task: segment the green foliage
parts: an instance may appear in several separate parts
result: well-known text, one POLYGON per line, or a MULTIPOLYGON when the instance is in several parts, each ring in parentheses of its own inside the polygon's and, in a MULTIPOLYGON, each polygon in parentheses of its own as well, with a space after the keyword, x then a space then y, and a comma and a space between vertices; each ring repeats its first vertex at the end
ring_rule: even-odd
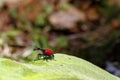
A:
POLYGON ((9 10, 10 15, 14 18, 16 18, 16 17, 18 13, 16 9, 17 8, 13 8, 9 10))
POLYGON ((68 44, 68 39, 64 36, 62 36, 58 38, 57 41, 57 45, 61 47, 66 47, 68 44))
POLYGON ((66 9, 68 9, 71 5, 67 3, 66 4, 62 4, 59 8, 63 10, 66 9))
POLYGON ((29 5, 27 8, 26 6, 26 12, 28 12, 32 11, 32 9, 29 5))
POLYGON ((41 26, 45 25, 46 21, 46 15, 45 14, 41 14, 36 18, 35 23, 36 25, 41 26))
POLYGON ((40 37, 39 41, 41 45, 43 48, 47 48, 48 46, 47 41, 48 43, 48 41, 47 37, 43 36, 40 36, 40 37))
POLYGON ((4 6, 4 3, 2 2, 0 2, 0 8, 4 6))
POLYGON ((110 5, 108 4, 108 0, 103 0, 102 3, 102 7, 100 7, 100 11, 107 17, 112 17, 116 16, 116 13, 117 15, 120 11, 120 10, 117 5, 110 5))
POLYGON ((18 21, 20 21, 23 25, 26 21, 26 17, 25 14, 23 14, 18 17, 18 21))
POLYGON ((108 0, 103 0, 102 2, 102 6, 108 6, 108 0))
POLYGON ((49 6, 45 6, 44 9, 44 10, 46 14, 50 14, 52 11, 52 7, 48 5, 49 6))
POLYGON ((117 39, 120 35, 120 29, 117 30, 113 32, 113 37, 114 35, 117 39))
POLYGON ((3 46, 5 43, 4 39, 0 38, 0 46, 3 46))
POLYGON ((22 32, 19 30, 12 30, 5 32, 1 33, 1 36, 4 37, 11 37, 9 38, 14 37, 20 34, 22 32))
POLYGON ((111 6, 104 8, 100 8, 100 10, 106 17, 110 17, 119 11, 119 9, 115 6, 111 6))
POLYGON ((120 21, 120 15, 118 15, 117 19, 120 21))
POLYGON ((47 48, 52 49, 52 48, 48 43, 48 38, 45 36, 39 36, 39 39, 37 41, 38 44, 35 45, 42 48, 47 48))
POLYGON ((0 58, 0 79, 3 80, 34 80, 120 80, 120 79, 103 70, 92 64, 86 61, 75 57, 62 54, 55 54, 55 60, 49 61, 47 62, 42 60, 34 61, 28 64, 29 63, 19 63, 11 60, 0 58))

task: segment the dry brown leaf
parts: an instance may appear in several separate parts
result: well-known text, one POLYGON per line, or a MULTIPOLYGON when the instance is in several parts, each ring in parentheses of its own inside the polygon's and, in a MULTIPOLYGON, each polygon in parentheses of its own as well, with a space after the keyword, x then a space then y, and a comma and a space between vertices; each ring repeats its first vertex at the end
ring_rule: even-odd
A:
POLYGON ((72 30, 73 31, 76 27, 76 23, 79 21, 85 21, 86 20, 86 16, 84 12, 77 9, 73 7, 70 7, 65 10, 61 10, 57 12, 55 12, 51 15, 49 16, 49 20, 54 27, 54 29, 59 29, 64 30, 65 29, 72 30))
POLYGON ((118 20, 113 20, 112 23, 113 29, 115 30, 119 28, 120 28, 120 21, 118 20))
POLYGON ((99 13, 98 13, 96 8, 91 8, 87 11, 87 15, 88 19, 93 21, 94 20, 98 20, 99 18, 99 13))
POLYGON ((8 11, 4 11, 0 13, 0 30, 2 31, 6 31, 11 29, 12 27, 12 26, 8 24, 10 20, 9 15, 7 12, 8 11))
POLYGON ((13 8, 21 6, 21 4, 24 4, 29 2, 30 1, 32 0, 1 0, 0 2, 2 2, 6 4, 9 8, 13 8))
POLYGON ((18 8, 19 14, 19 16, 24 15, 28 20, 33 21, 34 21, 39 14, 40 14, 41 10, 42 6, 43 7, 40 2, 39 0, 33 1, 34 0, 30 0, 27 2, 20 5, 22 6, 18 8))
POLYGON ((108 3, 111 5, 116 5, 120 7, 120 0, 108 0, 108 3))

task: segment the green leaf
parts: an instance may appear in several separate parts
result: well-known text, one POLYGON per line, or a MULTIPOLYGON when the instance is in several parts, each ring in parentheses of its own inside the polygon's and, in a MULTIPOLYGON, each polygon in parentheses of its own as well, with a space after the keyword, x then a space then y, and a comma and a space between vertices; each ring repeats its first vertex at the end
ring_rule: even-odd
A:
POLYGON ((55 60, 52 60, 47 62, 42 60, 34 61, 28 64, 29 63, 21 63, 6 59, 2 58, 0 58, 0 80, 120 80, 120 78, 116 77, 105 71, 90 63, 82 59, 71 56, 66 55, 62 54, 55 54, 55 60))

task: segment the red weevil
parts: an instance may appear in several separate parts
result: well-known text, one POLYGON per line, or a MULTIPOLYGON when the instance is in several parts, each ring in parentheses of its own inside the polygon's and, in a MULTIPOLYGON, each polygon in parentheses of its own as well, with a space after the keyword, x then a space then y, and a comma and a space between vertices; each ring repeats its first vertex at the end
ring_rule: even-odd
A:
POLYGON ((54 59, 54 54, 52 50, 48 49, 35 48, 33 49, 35 50, 39 50, 43 52, 41 54, 40 52, 37 56, 37 60, 38 59, 43 57, 43 60, 47 60, 45 61, 54 59))

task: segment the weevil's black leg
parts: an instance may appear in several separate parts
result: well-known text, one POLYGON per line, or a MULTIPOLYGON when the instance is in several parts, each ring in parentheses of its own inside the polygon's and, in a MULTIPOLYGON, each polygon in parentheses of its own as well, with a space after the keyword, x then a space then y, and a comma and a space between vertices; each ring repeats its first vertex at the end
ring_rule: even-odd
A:
POLYGON ((52 59, 54 59, 54 55, 52 55, 52 59))
POLYGON ((54 59, 54 55, 50 55, 52 56, 46 56, 45 55, 44 60, 48 61, 49 60, 53 60, 54 59))
POLYGON ((40 59, 43 55, 39 53, 36 58, 35 61, 40 59))
POLYGON ((50 58, 48 59, 53 60, 54 59, 54 55, 52 55, 48 57, 50 58))
POLYGON ((52 57, 47 55, 45 55, 44 58, 44 60, 48 61, 49 59, 50 61, 52 57))
POLYGON ((40 58, 44 55, 39 53, 37 56, 38 61, 40 59, 42 59, 40 58))
POLYGON ((54 57, 54 55, 52 55, 52 60, 56 61, 54 57))
POLYGON ((43 59, 44 60, 48 62, 48 56, 44 56, 43 59))

